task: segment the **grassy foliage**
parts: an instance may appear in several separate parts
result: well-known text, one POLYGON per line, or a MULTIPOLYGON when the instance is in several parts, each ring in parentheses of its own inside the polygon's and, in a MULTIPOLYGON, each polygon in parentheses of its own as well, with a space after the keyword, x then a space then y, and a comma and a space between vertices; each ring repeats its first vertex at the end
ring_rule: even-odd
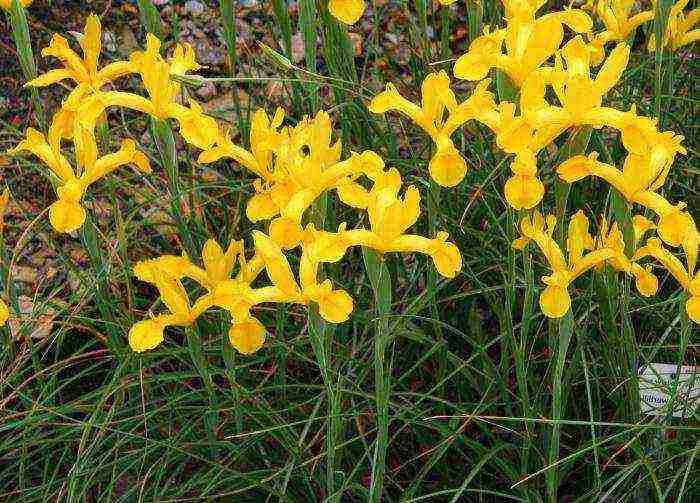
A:
MULTIPOLYGON (((374 149, 420 189, 427 210, 417 226, 425 236, 444 227, 463 253, 464 265, 456 280, 437 278, 429 262, 414 255, 380 257, 355 250, 342 266, 328 265, 324 273, 352 293, 357 305, 350 322, 332 327, 300 307, 261 308, 258 315, 271 334, 262 350, 251 356, 237 355, 228 343, 224 313, 204 316, 193 328, 169 331, 165 345, 139 356, 130 350, 125 338, 130 326, 152 307, 156 291, 132 278, 134 261, 184 249, 194 257, 209 236, 223 243, 247 235, 255 226, 244 217, 244 202, 253 192, 248 174, 229 162, 214 167, 223 176, 205 179, 192 151, 177 148, 169 127, 124 115, 111 131, 139 138, 150 127, 153 137, 149 154, 157 176, 148 179, 123 172, 99 184, 90 197, 105 209, 74 236, 51 233, 44 215, 35 214, 20 227, 10 223, 1 244, 3 287, 10 305, 18 310, 18 293, 9 274, 12 264, 38 250, 31 236, 41 231, 61 270, 55 278, 37 285, 34 311, 25 315, 15 336, 3 328, 0 406, 0 501, 322 501, 573 501, 695 501, 698 497, 698 414, 690 419, 639 415, 636 370, 648 362, 698 364, 698 333, 683 314, 682 294, 672 281, 662 281, 663 295, 649 300, 630 294, 629 281, 607 270, 575 283, 573 311, 560 323, 549 321, 536 308, 541 258, 510 248, 519 214, 508 208, 501 194, 508 164, 482 126, 465 127, 456 143, 473 168, 457 188, 441 191, 426 175, 431 141, 405 120, 369 114, 365 104, 382 82, 392 80, 413 99, 423 77, 431 70, 451 67, 450 56, 463 53, 466 40, 452 40, 453 29, 465 28, 470 38, 501 18, 497 1, 440 8, 436 2, 375 2, 375 30, 365 37, 361 56, 356 57, 345 27, 329 16, 323 2, 302 1, 291 18, 284 1, 264 2, 263 18, 281 46, 272 49, 291 59, 293 33, 301 30, 305 61, 279 75, 291 122, 322 107, 330 110, 345 150, 374 149), (410 45, 409 67, 400 67, 384 53, 381 22, 390 10, 405 20, 391 24, 410 45), (59 313, 48 337, 28 337, 49 305, 59 313), (455 14, 468 9, 468 27, 455 14), (79 280, 78 290, 67 287, 68 277, 79 280), (77 242, 86 255, 69 254, 77 242)), ((641 46, 641 36, 622 82, 610 95, 620 109, 636 103, 642 115, 657 115, 665 128, 684 134, 688 155, 677 158, 666 190, 700 209, 695 118, 698 110, 694 56, 650 55, 641 46)), ((543 206, 615 211, 615 195, 592 179, 573 186, 563 202, 548 194, 543 206)), ((232 85, 252 89, 268 82, 253 78, 241 84, 236 43, 235 2, 220 0, 232 85)), ((38 181, 43 167, 24 158, 4 178, 14 193, 27 194, 26 176, 38 181)), ((313 210, 329 229, 355 217, 331 200, 313 210)), ((227 114, 245 144, 250 111, 267 103, 252 101, 227 114)), ((593 129, 588 143, 618 163, 625 152, 606 145, 605 132, 593 129)), ((22 132, 5 122, 0 133, 0 149, 15 145, 22 132)), ((138 0, 149 31, 158 29, 149 0, 138 0)), ((559 182, 550 168, 541 174, 548 188, 559 182)), ((457 92, 466 95, 469 84, 458 83, 457 92)), ((550 167, 561 153, 553 148, 550 167)))

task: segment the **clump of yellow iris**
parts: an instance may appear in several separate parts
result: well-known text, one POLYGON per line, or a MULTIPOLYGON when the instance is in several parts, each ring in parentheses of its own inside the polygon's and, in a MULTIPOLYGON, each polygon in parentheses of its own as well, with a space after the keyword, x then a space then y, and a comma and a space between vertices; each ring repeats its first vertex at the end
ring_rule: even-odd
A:
POLYGON ((129 342, 134 351, 140 352, 153 349, 163 341, 165 328, 169 326, 189 326, 209 308, 218 307, 228 312, 232 322, 229 339, 233 347, 245 355, 258 351, 264 341, 266 332, 264 326, 250 313, 254 307, 264 303, 292 303, 306 305, 313 300, 319 304, 319 312, 330 322, 344 322, 352 309, 352 301, 345 292, 332 290, 329 280, 326 285, 325 295, 320 295, 315 291, 307 291, 313 286, 318 286, 314 280, 302 288, 295 278, 287 259, 278 245, 265 234, 255 231, 253 235, 255 252, 251 258, 246 259, 243 241, 232 241, 225 252, 214 240, 207 240, 202 251, 203 268, 194 264, 185 256, 168 255, 141 262, 135 266, 134 270, 138 278, 156 286, 162 300, 169 312, 157 315, 137 323, 130 329, 129 342), (189 278, 200 284, 206 291, 191 304, 187 291, 182 283, 182 278, 189 278), (267 274, 271 285, 258 287, 251 286, 264 270, 267 274))
POLYGON ((564 38, 563 24, 567 26, 576 33, 589 33, 592 28, 592 21, 586 12, 576 9, 567 9, 538 16, 537 11, 545 4, 545 0, 502 0, 505 14, 506 27, 493 29, 486 25, 483 35, 475 39, 470 45, 468 52, 457 59, 454 68, 454 73, 457 78, 475 81, 484 79, 491 68, 496 68, 508 75, 515 86, 519 88, 530 74, 542 66, 559 48, 564 38))
MULTIPOLYGON (((540 295, 539 303, 543 313, 550 318, 558 318, 564 316, 571 308, 571 298, 567 289, 573 281, 592 268, 600 267, 607 263, 617 270, 629 274, 635 278, 638 291, 644 296, 654 295, 658 287, 658 281, 648 268, 644 268, 626 256, 623 236, 616 223, 609 225, 603 220, 599 238, 595 239, 589 232, 589 220, 582 211, 578 211, 570 220, 566 240, 566 256, 553 237, 556 219, 552 214, 545 218, 536 210, 532 215, 522 219, 520 225, 522 236, 513 242, 513 248, 522 249, 531 241, 536 244, 547 261, 552 273, 541 278, 546 287, 540 295)), ((637 228, 636 241, 640 240, 647 228, 640 223, 637 228)))

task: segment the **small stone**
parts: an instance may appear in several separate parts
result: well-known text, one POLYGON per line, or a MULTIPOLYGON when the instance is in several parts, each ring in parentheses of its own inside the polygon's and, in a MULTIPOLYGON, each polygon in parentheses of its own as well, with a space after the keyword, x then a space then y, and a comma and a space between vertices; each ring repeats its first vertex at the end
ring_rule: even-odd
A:
POLYGON ((102 33, 102 44, 104 49, 109 52, 116 52, 117 48, 117 39, 114 33, 108 30, 104 30, 102 33))
POLYGON ((347 34, 353 46, 355 56, 361 56, 363 51, 363 36, 357 33, 351 32, 347 34))
POLYGON ((185 12, 193 15, 194 16, 200 16, 205 12, 206 8, 204 4, 198 1, 194 0, 188 0, 185 4, 185 12))
POLYGON ((36 268, 25 266, 18 265, 14 265, 12 272, 12 278, 13 280, 25 283, 34 284, 37 282, 37 272, 36 268))
POLYGON ((206 100, 216 95, 217 91, 216 86, 210 82, 206 82, 205 84, 196 90, 196 95, 201 98, 206 100))
POLYGON ((303 59, 305 51, 304 50, 304 43, 301 32, 298 32, 292 36, 291 44, 292 58, 295 63, 299 63, 303 59))
POLYGON ((127 56, 133 52, 138 46, 138 42, 132 30, 125 24, 120 31, 121 43, 119 48, 122 55, 127 56))
MULTIPOLYGON (((34 304, 34 300, 29 296, 23 295, 18 297, 19 313, 12 313, 9 322, 10 332, 13 339, 18 339, 21 337, 29 337, 33 339, 42 339, 48 337, 51 333, 54 325, 54 321, 58 313, 54 308, 47 305, 42 305, 38 306, 34 304)), ((66 304, 61 302, 60 308, 64 308, 66 304)))

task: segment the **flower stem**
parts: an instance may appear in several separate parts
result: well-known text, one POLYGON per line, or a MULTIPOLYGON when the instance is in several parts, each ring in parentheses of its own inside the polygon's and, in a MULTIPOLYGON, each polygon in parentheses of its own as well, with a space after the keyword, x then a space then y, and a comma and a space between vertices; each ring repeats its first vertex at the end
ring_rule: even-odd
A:
MULTIPOLYGON (((7 12, 8 22, 12 27, 12 36, 16 48, 21 69, 26 80, 28 81, 34 79, 37 75, 37 70, 30 39, 28 23, 26 17, 26 12, 19 0, 13 0, 10 8, 7 12)), ((30 90, 31 99, 37 116, 37 120, 41 129, 45 130, 45 115, 42 102, 39 97, 38 90, 33 87, 30 90)))
MULTIPOLYGON (((559 461, 559 453, 561 429, 561 425, 559 422, 562 418, 563 400, 562 394, 564 389, 563 382, 563 373, 566 359, 566 355, 571 339, 573 331, 573 315, 571 309, 558 323, 558 339, 555 366, 553 377, 553 393, 551 419, 553 423, 552 433, 550 439, 548 462, 550 466, 553 465, 559 461)), ((547 484, 548 500, 552 503, 557 503, 558 471, 558 466, 553 466, 547 472, 547 484)))
POLYGON ((372 472, 369 502, 376 502, 382 501, 383 484, 386 468, 386 455, 389 439, 389 408, 391 368, 385 369, 385 357, 386 349, 391 338, 389 329, 388 316, 391 312, 392 292, 392 287, 388 269, 381 256, 375 251, 363 248, 363 257, 367 273, 373 290, 378 318, 374 341, 375 345, 374 358, 377 428, 377 434, 373 458, 372 472))
POLYGON ((191 256, 196 256, 197 251, 184 218, 184 213, 179 186, 179 165, 174 137, 172 129, 168 122, 156 119, 152 119, 152 133, 156 143, 161 159, 162 164, 167 175, 170 191, 170 196, 171 210, 178 229, 179 235, 187 252, 191 256))
MULTIPOLYGON (((318 312, 318 307, 314 305, 309 309, 308 322, 309 336, 324 383, 327 397, 326 474, 326 487, 327 501, 332 503, 340 501, 342 493, 337 491, 335 480, 336 474, 337 453, 342 426, 340 415, 342 411, 340 387, 339 383, 333 379, 334 367, 331 347, 334 331, 333 325, 328 325, 318 312)), ((328 194, 323 194, 314 204, 311 209, 310 220, 320 229, 324 228, 326 217, 329 213, 328 200, 328 194)), ((323 271, 319 270, 319 281, 323 276, 323 271)))

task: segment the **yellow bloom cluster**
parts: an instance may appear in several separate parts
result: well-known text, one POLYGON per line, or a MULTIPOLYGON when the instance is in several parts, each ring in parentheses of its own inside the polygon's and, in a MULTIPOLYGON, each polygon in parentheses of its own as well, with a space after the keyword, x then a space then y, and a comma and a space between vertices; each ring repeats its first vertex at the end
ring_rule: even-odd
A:
MULTIPOLYGON (((132 139, 124 139, 119 150, 107 154, 96 132, 114 106, 139 112, 159 121, 175 121, 185 142, 201 151, 197 161, 203 165, 228 158, 255 175, 254 194, 245 204, 248 220, 265 224, 264 231, 252 231, 252 252, 246 253, 245 240, 230 242, 225 252, 212 238, 203 245, 200 268, 187 256, 167 255, 139 262, 133 270, 139 279, 155 286, 167 311, 135 323, 127 337, 132 348, 141 353, 162 343, 166 326, 190 326, 211 307, 228 311, 232 324, 228 337, 236 350, 248 355, 263 346, 266 330, 253 311, 263 303, 287 303, 314 307, 330 323, 346 322, 353 309, 353 298, 329 279, 319 280, 322 264, 341 261, 350 247, 367 247, 380 253, 411 252, 429 256, 440 275, 452 279, 463 265, 460 253, 443 230, 429 238, 408 232, 421 215, 420 194, 415 186, 405 187, 400 173, 373 151, 352 152, 344 157, 341 142, 335 140, 330 115, 323 110, 292 125, 285 124, 285 111, 279 107, 272 115, 261 109, 252 115, 248 148, 235 144, 228 130, 192 100, 183 105, 182 77, 200 68, 190 45, 177 44, 167 59, 161 55, 161 41, 149 33, 145 50, 136 50, 126 59, 100 66, 101 28, 98 16, 90 15, 78 39, 79 55, 61 35, 54 35, 41 55, 57 59, 61 65, 26 83, 28 87, 45 87, 68 79, 75 85, 54 115, 46 134, 31 128, 9 153, 29 152, 41 160, 55 186, 57 199, 49 208, 49 222, 58 233, 80 230, 87 217, 84 199, 89 187, 112 171, 128 164, 150 173, 149 160, 132 139), (351 228, 343 221, 334 232, 318 228, 305 215, 320 197, 335 194, 340 202, 361 213, 366 226, 351 228), (139 76, 145 96, 119 87, 123 76, 139 76), (200 285, 187 291, 185 278, 200 285), (71 143, 71 156, 64 153, 65 142, 71 143), (262 287, 261 272, 265 271, 268 283, 262 287), (298 260, 288 260, 288 253, 298 254, 298 260), (290 263, 299 263, 296 274, 290 263)), ((455 187, 467 176, 468 162, 452 139, 459 128, 473 120, 493 131, 496 145, 511 157, 510 176, 504 186, 504 198, 513 209, 530 211, 520 222, 521 235, 512 245, 520 249, 532 242, 541 250, 551 270, 539 301, 545 316, 562 317, 571 307, 570 286, 582 273, 606 265, 633 278, 641 296, 655 295, 659 281, 643 259, 652 258, 668 269, 687 293, 686 309, 691 320, 700 323, 700 273, 696 272, 700 234, 684 202, 672 203, 660 194, 677 154, 685 154, 681 136, 659 130, 656 121, 604 103, 607 95, 620 80, 629 60, 629 40, 638 26, 654 17, 653 9, 632 15, 632 0, 592 0, 583 8, 596 14, 606 28, 597 34, 587 10, 574 9, 538 14, 545 0, 503 0, 505 27, 486 27, 454 65, 455 78, 476 82, 469 98, 458 100, 446 71, 431 72, 422 82, 420 104, 409 101, 390 83, 367 104, 375 115, 395 111, 406 116, 428 134, 434 147, 427 171, 440 186, 455 187), (634 247, 626 246, 620 223, 601 220, 596 238, 589 233, 589 220, 580 210, 570 219, 564 252, 553 236, 556 219, 536 211, 547 191, 539 176, 538 162, 563 133, 581 128, 609 128, 619 133, 626 155, 622 169, 600 161, 596 152, 571 156, 556 167, 558 178, 570 184, 590 176, 604 180, 629 203, 653 211, 655 222, 640 215, 633 216, 634 247), (516 96, 498 100, 490 90, 492 68, 516 96), (685 266, 668 248, 682 247, 685 266), (566 41, 564 26, 574 33, 566 41), (606 57, 606 44, 616 42, 606 57), (657 233, 643 243, 646 232, 657 233)), ((685 14, 686 0, 672 6, 663 45, 672 50, 699 38, 692 28, 700 17, 698 8, 685 14)), ((345 25, 356 22, 365 11, 365 0, 328 0, 328 11, 345 25)), ((0 321, 10 315, 7 306, 0 301, 0 321)), ((1 212, 7 201, 6 193, 0 198, 1 212)))
POLYGON ((398 171, 386 168, 381 158, 374 152, 352 153, 348 159, 340 160, 341 144, 331 141, 332 130, 329 115, 321 111, 313 118, 305 118, 293 127, 281 127, 285 112, 279 108, 271 119, 262 109, 256 112, 251 123, 250 150, 235 145, 224 131, 220 133, 212 147, 200 153, 199 162, 208 163, 224 158, 232 159, 259 177, 254 184, 256 194, 248 200, 246 210, 248 218, 253 221, 270 220, 267 234, 257 231, 253 233, 255 254, 246 262, 243 242, 232 243, 225 254, 213 240, 208 241, 202 252, 204 269, 194 266, 187 257, 165 256, 139 263, 134 270, 139 278, 155 285, 170 312, 137 323, 130 332, 129 341, 136 352, 151 349, 163 340, 163 329, 169 325, 188 326, 209 307, 217 306, 229 312, 233 325, 229 335, 232 345, 242 353, 252 353, 262 345, 266 330, 251 314, 250 310, 261 302, 317 304, 321 315, 327 322, 338 323, 346 321, 353 309, 353 300, 345 290, 334 289, 330 279, 318 282, 319 265, 340 261, 351 246, 364 246, 380 252, 419 252, 431 257, 439 273, 447 277, 454 277, 461 267, 461 256, 455 244, 447 242, 447 233, 440 231, 434 239, 405 233, 420 216, 420 197, 415 187, 407 187, 403 196, 399 196, 403 183, 398 171), (369 229, 360 228, 349 230, 344 222, 336 232, 318 231, 312 223, 302 227, 304 214, 319 196, 333 189, 346 205, 368 212, 369 229), (180 281, 184 276, 195 280, 208 291, 191 305, 180 281), (301 247, 297 280, 283 251, 301 247), (264 268, 272 286, 256 288, 250 287, 264 268), (363 176, 371 182, 371 188, 365 189, 358 181, 363 176), (238 271, 234 278, 229 278, 237 262, 238 271))
POLYGON ((65 38, 55 34, 41 54, 59 59, 63 65, 26 83, 27 87, 45 87, 70 78, 76 85, 53 116, 47 136, 31 128, 27 129, 26 138, 8 153, 31 152, 45 164, 54 177, 58 199, 50 208, 49 217, 54 229, 60 232, 72 232, 82 227, 87 215, 81 201, 90 185, 120 166, 134 163, 143 172, 151 171, 147 157, 138 150, 133 140, 125 139, 119 151, 101 156, 95 131, 98 120, 110 106, 121 106, 145 113, 159 119, 174 118, 179 122, 181 135, 190 143, 203 148, 212 143, 216 124, 214 120, 202 114, 201 108, 194 102, 188 108, 176 102, 181 86, 171 78, 199 68, 189 45, 177 45, 169 62, 160 57, 160 43, 153 35, 148 36, 147 51, 135 51, 127 61, 115 61, 99 69, 99 60, 101 49, 101 25, 97 15, 90 15, 79 39, 82 57, 73 51, 65 38), (139 74, 150 97, 145 98, 133 93, 103 89, 109 85, 113 86, 118 78, 130 74, 139 74), (62 140, 72 140, 75 162, 75 170, 62 152, 62 140))
MULTIPOLYGON (((379 114, 394 110, 406 115, 430 136, 436 147, 427 169, 434 181, 449 188, 460 183, 467 173, 467 163, 453 142, 452 137, 459 127, 472 119, 485 125, 494 133, 496 146, 512 156, 511 175, 504 185, 504 197, 515 210, 532 210, 542 202, 546 189, 538 174, 538 157, 564 133, 582 128, 610 128, 618 131, 627 155, 622 171, 598 161, 596 152, 567 159, 556 170, 562 181, 572 183, 587 176, 596 176, 608 182, 630 203, 652 210, 659 219, 644 230, 655 229, 659 237, 650 253, 648 246, 640 246, 635 256, 628 257, 616 222, 609 229, 604 221, 596 245, 588 232, 588 220, 581 212, 573 216, 569 229, 568 260, 552 237, 555 220, 553 216, 545 218, 537 212, 523 219, 520 226, 523 236, 513 244, 521 249, 529 241, 536 242, 548 261, 553 273, 543 278, 546 286, 540 301, 543 312, 550 317, 562 317, 570 308, 567 286, 592 266, 608 263, 617 270, 635 276, 639 292, 646 296, 656 292, 656 279, 637 261, 651 255, 668 267, 691 297, 687 305, 689 316, 696 321, 700 320, 693 277, 698 249, 698 231, 683 202, 672 204, 658 193, 668 175, 676 154, 685 154, 681 136, 658 130, 656 121, 637 114, 635 106, 626 112, 604 104, 605 97, 620 80, 629 60, 629 47, 625 42, 640 24, 653 18, 653 11, 644 11, 629 18, 633 2, 609 0, 590 2, 585 6, 600 17, 606 28, 604 32, 594 33, 592 20, 584 10, 571 9, 539 15, 544 0, 502 0, 505 13, 505 28, 486 27, 454 65, 454 75, 458 78, 477 82, 470 97, 460 103, 451 88, 449 76, 444 71, 429 74, 422 83, 420 106, 404 99, 390 82, 369 104, 370 111, 379 114), (493 68, 505 75, 517 96, 513 101, 497 100, 488 89, 491 82, 487 77, 493 68), (688 259, 684 273, 657 250, 664 245, 672 247, 682 246, 688 259), (564 41, 564 24, 575 33, 571 39, 564 41), (605 44, 619 42, 605 57, 605 44)), ((675 51, 681 31, 689 42, 695 35, 687 30, 698 20, 694 10, 683 18, 682 10, 688 2, 679 2, 673 6, 668 29, 670 44, 675 51)))
MULTIPOLYGON (((269 221, 266 233, 253 231, 254 254, 247 259, 243 241, 231 242, 225 252, 213 239, 206 242, 202 251, 203 269, 186 257, 168 255, 138 263, 134 271, 138 278, 155 286, 168 311, 134 324, 127 339, 135 351, 151 350, 162 341, 167 326, 189 326, 210 307, 218 307, 229 312, 233 324, 228 336, 235 348, 246 355, 257 350, 264 341, 265 329, 250 311, 262 303, 316 304, 323 319, 336 324, 347 320, 353 309, 353 300, 345 290, 334 289, 331 280, 318 281, 320 264, 339 261, 351 246, 364 246, 380 252, 417 252, 430 256, 441 275, 453 278, 461 267, 461 256, 456 246, 447 241, 447 232, 440 232, 432 239, 405 232, 420 218, 420 197, 416 188, 411 186, 402 191, 403 182, 397 170, 385 168, 383 160, 374 152, 352 153, 341 161, 341 143, 334 140, 330 117, 324 110, 291 126, 283 126, 284 111, 279 108, 271 118, 263 109, 255 112, 251 125, 249 150, 234 144, 226 130, 191 100, 188 107, 178 102, 182 89, 175 77, 200 68, 189 45, 177 45, 169 59, 161 57, 161 42, 149 33, 145 51, 136 51, 125 61, 112 62, 100 69, 101 31, 99 18, 91 14, 79 39, 82 57, 71 49, 67 40, 56 34, 42 55, 56 57, 63 65, 28 82, 26 86, 43 87, 70 78, 76 85, 53 118, 47 135, 28 127, 25 138, 10 153, 29 151, 45 164, 55 180, 58 200, 49 207, 49 221, 58 232, 70 232, 81 228, 87 216, 82 201, 89 186, 121 165, 134 164, 143 172, 151 171, 147 157, 127 138, 117 152, 100 156, 95 129, 111 107, 121 107, 147 114, 157 120, 176 120, 183 140, 202 151, 198 161, 203 164, 230 158, 256 175, 255 194, 247 203, 246 214, 252 222, 269 221), (345 222, 333 233, 304 224, 305 213, 321 195, 334 190, 342 202, 367 214, 370 228, 347 229, 345 222), (138 74, 148 97, 117 89, 116 82, 119 76, 138 74), (185 277, 195 281, 205 290, 192 304, 182 281, 185 277), (300 247, 298 281, 284 253, 300 247), (72 141, 74 165, 62 152, 62 140, 72 141), (264 269, 271 285, 252 287, 264 269), (372 186, 367 190, 359 182, 363 177, 372 186)), ((460 114, 474 114, 466 104, 460 114)))

